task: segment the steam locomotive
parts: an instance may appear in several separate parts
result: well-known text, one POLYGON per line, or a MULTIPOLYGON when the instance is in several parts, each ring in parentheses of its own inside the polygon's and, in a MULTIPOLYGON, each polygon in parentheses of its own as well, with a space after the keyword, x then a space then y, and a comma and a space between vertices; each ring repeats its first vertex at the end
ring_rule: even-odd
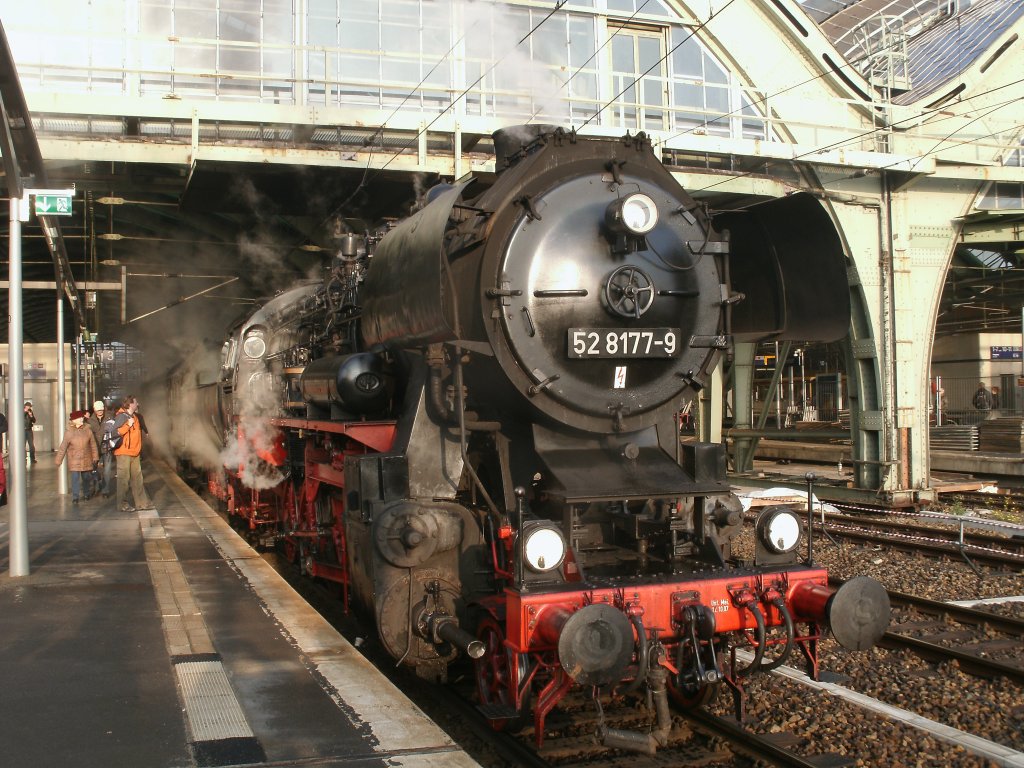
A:
POLYGON ((532 720, 539 744, 547 716, 573 686, 646 695, 655 702, 659 728, 652 734, 602 729, 605 744, 651 751, 667 733, 669 700, 688 707, 706 703, 723 685, 739 693, 748 675, 779 666, 796 647, 816 675, 818 641, 829 627, 839 642, 856 650, 873 646, 888 623, 888 598, 878 582, 857 578, 835 593, 802 547, 799 514, 783 505, 766 508, 757 521, 754 555, 734 557, 731 544, 743 525, 742 508, 726 482, 723 445, 681 441, 675 415, 707 382, 719 358, 736 341, 771 339, 834 340, 848 332, 849 306, 845 259, 829 215, 813 197, 801 193, 735 211, 711 212, 682 189, 642 134, 615 139, 587 137, 548 126, 527 126, 494 134, 496 170, 432 189, 424 207, 380 236, 344 235, 328 276, 282 293, 236 326, 223 348, 220 376, 198 387, 185 376, 172 383, 172 399, 189 398, 200 423, 176 419, 183 450, 206 428, 221 454, 220 468, 210 474, 209 488, 256 539, 279 544, 306 574, 339 584, 345 598, 373 618, 381 643, 394 658, 424 678, 444 682, 450 664, 462 653, 473 659, 482 711, 497 729, 532 720))

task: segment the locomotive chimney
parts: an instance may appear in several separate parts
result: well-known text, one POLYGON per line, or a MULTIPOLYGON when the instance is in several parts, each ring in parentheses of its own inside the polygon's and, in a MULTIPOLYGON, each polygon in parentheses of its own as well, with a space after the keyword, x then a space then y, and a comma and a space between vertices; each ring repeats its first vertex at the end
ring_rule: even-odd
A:
POLYGON ((555 132, 560 127, 550 124, 533 124, 516 126, 500 129, 492 134, 495 152, 495 172, 500 173, 515 163, 517 159, 515 156, 525 147, 541 136, 555 132))

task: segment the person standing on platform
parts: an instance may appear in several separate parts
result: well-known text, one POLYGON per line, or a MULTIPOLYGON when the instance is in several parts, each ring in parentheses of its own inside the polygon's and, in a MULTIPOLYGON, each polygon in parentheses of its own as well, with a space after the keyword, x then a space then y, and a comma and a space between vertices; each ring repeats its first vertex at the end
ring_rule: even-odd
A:
POLYGON ((36 464, 36 453, 34 443, 34 438, 33 427, 36 422, 36 418, 34 414, 31 401, 26 401, 24 407, 25 435, 26 445, 28 449, 31 464, 36 464))
POLYGON ((59 467, 67 456, 71 476, 72 504, 78 504, 82 495, 88 498, 91 494, 91 479, 93 468, 99 456, 97 447, 91 431, 83 425, 87 414, 83 411, 74 411, 57 452, 54 463, 59 467))
POLYGON ((983 412, 987 412, 991 410, 993 406, 993 400, 991 392, 989 391, 985 382, 981 382, 972 400, 974 408, 983 412))
POLYGON ((115 417, 115 423, 118 435, 122 438, 121 445, 114 449, 117 468, 117 507, 123 512, 133 512, 139 510, 152 510, 154 507, 145 490, 141 466, 142 433, 139 421, 135 416, 139 406, 137 398, 130 394, 124 400, 115 417), (130 485, 135 506, 130 506, 127 502, 127 493, 130 485))
MULTIPOLYGON (((0 454, 0 506, 4 506, 7 504, 6 483, 6 476, 3 456, 0 454)), ((1 447, 4 443, 8 426, 6 416, 0 411, 0 445, 1 447)))
POLYGON ((105 415, 106 411, 104 401, 98 400, 93 403, 93 412, 86 422, 92 432, 99 451, 99 461, 95 473, 94 495, 101 492, 105 499, 111 495, 113 464, 113 456, 107 442, 103 439, 105 415))

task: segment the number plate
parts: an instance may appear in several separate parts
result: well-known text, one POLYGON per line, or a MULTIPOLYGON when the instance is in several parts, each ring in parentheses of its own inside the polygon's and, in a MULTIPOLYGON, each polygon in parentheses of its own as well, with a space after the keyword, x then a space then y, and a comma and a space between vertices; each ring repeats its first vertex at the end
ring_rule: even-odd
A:
POLYGON ((681 332, 679 328, 610 329, 604 328, 569 328, 568 333, 568 357, 577 359, 596 358, 669 358, 681 356, 681 332))

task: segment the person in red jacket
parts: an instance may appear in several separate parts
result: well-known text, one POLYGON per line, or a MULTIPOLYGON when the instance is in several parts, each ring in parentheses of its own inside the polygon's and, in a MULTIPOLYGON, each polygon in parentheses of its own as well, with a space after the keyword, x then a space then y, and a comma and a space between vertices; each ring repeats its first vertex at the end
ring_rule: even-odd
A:
POLYGON ((115 417, 115 426, 122 439, 121 445, 114 449, 117 471, 117 484, 116 499, 117 507, 123 512, 133 512, 137 510, 152 510, 154 507, 145 490, 141 466, 142 434, 139 420, 135 415, 139 406, 136 396, 130 395, 124 399, 115 417), (130 486, 135 506, 130 506, 127 502, 127 493, 130 486))

